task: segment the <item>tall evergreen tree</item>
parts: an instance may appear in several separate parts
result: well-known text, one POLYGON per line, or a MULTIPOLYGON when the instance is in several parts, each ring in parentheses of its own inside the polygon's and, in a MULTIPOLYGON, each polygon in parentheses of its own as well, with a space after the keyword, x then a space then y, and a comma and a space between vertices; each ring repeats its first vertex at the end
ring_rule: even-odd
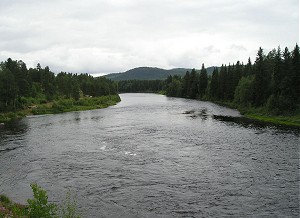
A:
POLYGON ((292 60, 293 70, 292 79, 293 83, 292 85, 295 90, 296 90, 295 92, 297 103, 299 106, 300 102, 300 60, 299 47, 297 43, 293 51, 292 52, 292 60))
POLYGON ((199 97, 202 98, 205 94, 206 88, 207 90, 208 80, 207 71, 205 67, 204 68, 204 64, 202 64, 202 65, 199 78, 199 97))
POLYGON ((254 71, 253 73, 253 66, 250 58, 249 56, 247 64, 245 66, 243 76, 248 76, 253 75, 254 71))
POLYGON ((279 98, 279 103, 280 111, 285 113, 287 112, 294 111, 296 107, 297 101, 298 96, 296 96, 296 87, 293 87, 293 73, 292 60, 291 55, 287 47, 286 47, 283 54, 283 67, 284 77, 281 83, 281 92, 279 98))
POLYGON ((190 76, 190 81, 191 85, 188 96, 193 99, 195 99, 198 94, 198 76, 195 69, 196 68, 192 69, 190 76))
POLYGON ((218 96, 218 78, 219 80, 218 75, 218 68, 214 68, 214 70, 212 74, 211 82, 210 87, 210 96, 213 98, 211 99, 216 99, 218 96))
POLYGON ((283 63, 281 51, 280 47, 278 47, 275 57, 274 62, 274 67, 273 80, 273 84, 272 93, 276 96, 278 97, 280 95, 281 89, 281 83, 284 77, 283 70, 283 63))
POLYGON ((268 85, 266 68, 265 63, 265 59, 263 51, 264 50, 260 47, 258 51, 255 63, 255 70, 254 89, 254 104, 257 106, 262 106, 266 101, 268 96, 267 95, 267 89, 269 88, 268 85))
POLYGON ((190 74, 188 70, 183 78, 182 89, 182 97, 189 97, 188 95, 190 91, 189 91, 191 86, 190 85, 190 74))
POLYGON ((227 80, 227 69, 226 65, 222 65, 220 70, 219 77, 219 85, 218 96, 219 100, 226 100, 227 98, 227 92, 226 88, 227 80))

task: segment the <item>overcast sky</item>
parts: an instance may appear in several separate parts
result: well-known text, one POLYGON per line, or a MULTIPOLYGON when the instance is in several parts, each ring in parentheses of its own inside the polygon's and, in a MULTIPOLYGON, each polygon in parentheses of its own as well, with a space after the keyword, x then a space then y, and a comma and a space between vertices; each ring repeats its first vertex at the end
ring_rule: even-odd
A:
POLYGON ((42 67, 49 66, 51 71, 58 72, 62 71, 78 73, 102 74, 116 72, 122 72, 138 66, 150 66, 168 69, 180 67, 195 68, 200 68, 203 62, 206 66, 217 66, 234 62, 238 60, 246 62, 249 56, 253 61, 260 45, 266 52, 278 46, 293 48, 299 41, 299 0, 134 0, 0 0, 0 61, 4 61, 9 57, 15 60, 23 60, 30 67, 35 67, 37 63, 41 63, 42 67))

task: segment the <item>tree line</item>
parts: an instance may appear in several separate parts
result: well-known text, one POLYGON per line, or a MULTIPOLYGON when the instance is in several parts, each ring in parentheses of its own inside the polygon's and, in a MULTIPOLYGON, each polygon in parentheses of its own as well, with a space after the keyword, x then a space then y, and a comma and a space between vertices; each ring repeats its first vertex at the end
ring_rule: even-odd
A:
POLYGON ((140 92, 145 92, 143 93, 152 92, 158 92, 162 90, 163 90, 165 82, 162 80, 124 80, 118 82, 118 88, 119 92, 123 92, 128 93, 133 92, 131 93, 140 92))
POLYGON ((39 63, 35 68, 28 68, 24 62, 20 60, 19 61, 9 58, 5 61, 0 63, 0 112, 14 111, 20 109, 25 109, 30 102, 37 101, 40 103, 45 103, 50 101, 65 98, 63 99, 71 98, 77 101, 80 97, 87 96, 91 96, 95 97, 109 95, 113 95, 117 94, 117 84, 103 77, 93 77, 87 74, 74 74, 63 72, 56 74, 50 71, 49 67, 42 68, 39 63))
POLYGON ((198 73, 194 68, 191 72, 187 71, 183 77, 177 76, 169 76, 165 81, 123 81, 119 82, 119 90, 127 92, 139 92, 144 90, 157 92, 160 87, 168 96, 188 98, 206 100, 232 104, 237 107, 242 108, 262 108, 270 114, 279 115, 295 114, 300 112, 300 62, 299 47, 297 43, 293 50, 289 51, 287 47, 282 51, 280 47, 265 54, 262 48, 259 48, 255 61, 252 63, 251 58, 245 65, 238 60, 235 64, 223 65, 214 69, 213 74, 208 76, 204 63, 198 73))

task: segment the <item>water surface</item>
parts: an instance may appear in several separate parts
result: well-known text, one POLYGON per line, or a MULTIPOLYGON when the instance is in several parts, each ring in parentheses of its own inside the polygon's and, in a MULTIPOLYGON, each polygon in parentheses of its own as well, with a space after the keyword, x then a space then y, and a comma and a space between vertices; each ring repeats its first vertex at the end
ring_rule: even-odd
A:
POLYGON ((33 196, 29 185, 35 182, 47 190, 52 201, 58 201, 63 198, 68 189, 77 194, 79 208, 84 217, 219 217, 228 216, 239 217, 243 216, 292 217, 299 217, 299 131, 272 126, 262 126, 254 122, 246 122, 237 111, 206 102, 176 98, 168 98, 164 96, 152 94, 122 94, 120 103, 115 106, 99 110, 76 112, 55 115, 35 116, 26 118, 21 121, 0 127, 0 193, 4 193, 19 202, 24 203, 33 196))

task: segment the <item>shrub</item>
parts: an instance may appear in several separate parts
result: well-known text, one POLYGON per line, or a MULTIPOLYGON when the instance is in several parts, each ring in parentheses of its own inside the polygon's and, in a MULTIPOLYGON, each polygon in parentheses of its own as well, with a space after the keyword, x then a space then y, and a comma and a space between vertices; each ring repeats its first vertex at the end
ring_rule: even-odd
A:
POLYGON ((60 206, 59 211, 59 217, 66 218, 80 218, 80 215, 78 215, 77 208, 77 202, 75 198, 72 199, 71 193, 69 190, 66 195, 66 197, 62 205, 60 206))
POLYGON ((28 206, 15 203, 12 202, 9 198, 4 195, 0 195, 0 218, 14 217, 39 218, 81 218, 77 211, 77 202, 71 195, 70 191, 67 192, 65 199, 59 207, 56 204, 48 202, 48 197, 47 192, 40 187, 36 184, 31 184, 32 189, 34 197, 33 199, 28 199, 27 201, 29 205, 28 206))
POLYGON ((11 203, 10 199, 6 196, 4 195, 0 195, 0 202, 4 203, 5 204, 10 204, 11 203))
POLYGON ((57 206, 53 203, 48 203, 48 196, 46 191, 41 189, 37 184, 31 184, 31 187, 34 195, 34 199, 28 199, 27 201, 29 205, 29 217, 32 218, 50 218, 57 217, 57 206))

